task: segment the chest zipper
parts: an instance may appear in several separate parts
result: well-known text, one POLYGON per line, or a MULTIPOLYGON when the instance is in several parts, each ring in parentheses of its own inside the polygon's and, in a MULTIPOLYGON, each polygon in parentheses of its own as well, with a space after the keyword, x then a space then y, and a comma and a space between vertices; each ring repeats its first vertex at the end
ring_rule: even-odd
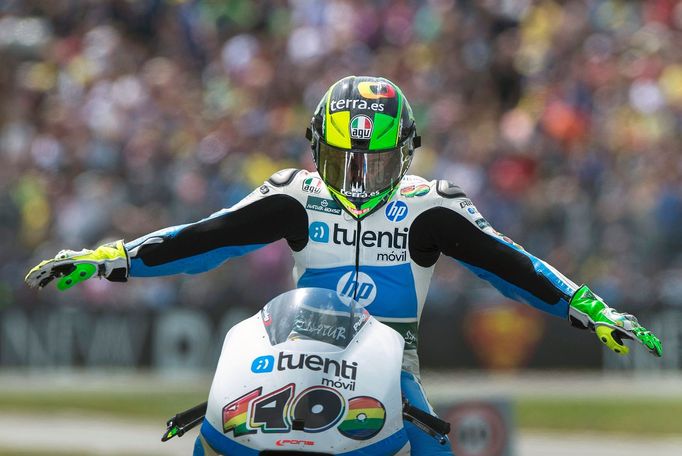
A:
POLYGON ((354 293, 353 299, 357 301, 357 296, 360 285, 359 267, 360 265, 360 248, 361 226, 361 221, 357 219, 357 228, 355 240, 356 247, 355 258, 355 273, 356 271, 355 278, 356 280, 354 289, 354 293))

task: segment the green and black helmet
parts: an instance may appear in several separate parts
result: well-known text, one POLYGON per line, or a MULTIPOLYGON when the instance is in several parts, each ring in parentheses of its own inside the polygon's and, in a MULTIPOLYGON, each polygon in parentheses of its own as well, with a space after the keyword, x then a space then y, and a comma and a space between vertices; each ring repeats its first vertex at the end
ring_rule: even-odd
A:
POLYGON ((413 156, 414 149, 420 146, 420 138, 417 134, 414 118, 410 105, 397 85, 384 78, 360 76, 349 76, 333 84, 319 103, 306 135, 311 142, 314 159, 319 173, 332 195, 350 215, 360 219, 374 212, 391 198, 409 167, 413 156))

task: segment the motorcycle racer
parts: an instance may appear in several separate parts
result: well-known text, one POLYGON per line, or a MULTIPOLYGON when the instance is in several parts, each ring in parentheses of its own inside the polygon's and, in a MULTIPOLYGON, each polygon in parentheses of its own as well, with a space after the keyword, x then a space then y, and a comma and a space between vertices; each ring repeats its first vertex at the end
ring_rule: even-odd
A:
MULTIPOLYGON (((635 339, 656 356, 663 354, 660 341, 631 315, 615 312, 585 285, 579 286, 495 230, 458 186, 446 181, 429 180, 406 174, 415 151, 421 141, 409 103, 398 86, 383 78, 350 76, 334 83, 320 101, 307 132, 318 172, 290 169, 279 171, 232 208, 224 209, 198 222, 166 228, 126 243, 119 241, 92 250, 65 251, 33 268, 25 278, 29 286, 42 287, 58 277, 58 289, 67 289, 96 275, 117 282, 133 277, 149 277, 183 273, 201 273, 272 242, 286 238, 295 260, 293 275, 298 287, 318 287, 336 290, 341 298, 355 299, 379 320, 395 329, 406 339, 402 391, 412 404, 432 412, 418 379, 418 324, 435 264, 442 253, 451 257, 509 297, 566 320, 575 327, 594 330, 601 341, 618 354, 629 352, 622 339, 635 339)), ((450 450, 406 423, 413 454, 451 454, 450 450)))

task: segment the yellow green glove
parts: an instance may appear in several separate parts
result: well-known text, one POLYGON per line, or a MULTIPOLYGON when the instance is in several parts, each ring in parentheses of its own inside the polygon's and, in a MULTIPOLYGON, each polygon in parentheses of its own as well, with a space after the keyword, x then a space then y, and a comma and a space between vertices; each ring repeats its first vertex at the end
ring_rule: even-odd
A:
POLYGON ((80 251, 62 250, 53 259, 45 260, 30 270, 24 279, 28 286, 42 288, 56 278, 60 278, 57 284, 57 288, 63 291, 94 276, 104 277, 111 281, 126 281, 128 270, 128 257, 122 239, 115 242, 103 245, 94 250, 85 249, 80 251))
POLYGON ((638 341, 654 355, 660 357, 662 356, 662 346, 660 340, 652 333, 641 325, 633 315, 618 312, 608 306, 584 284, 576 292, 571 299, 569 307, 569 318, 575 326, 592 329, 606 346, 618 354, 625 355, 629 352, 629 348, 623 344, 623 339, 630 339, 638 341))

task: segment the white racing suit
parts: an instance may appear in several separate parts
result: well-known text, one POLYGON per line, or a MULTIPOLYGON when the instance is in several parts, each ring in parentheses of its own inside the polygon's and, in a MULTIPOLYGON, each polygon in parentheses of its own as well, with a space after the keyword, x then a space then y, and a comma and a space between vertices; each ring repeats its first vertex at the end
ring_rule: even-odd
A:
MULTIPOLYGON (((495 231, 460 189, 446 181, 428 181, 418 176, 405 176, 391 200, 374 213, 358 221, 345 212, 332 198, 318 174, 300 170, 291 169, 280 171, 236 205, 195 223, 163 229, 126 244, 130 260, 129 276, 134 277, 203 272, 218 266, 229 258, 244 254, 281 239, 286 239, 293 253, 295 263, 293 274, 298 287, 318 287, 336 290, 342 296, 353 297, 375 317, 398 331, 405 339, 403 391, 412 404, 432 412, 419 383, 417 350, 418 324, 435 264, 442 253, 454 258, 478 276, 488 281, 509 298, 525 302, 543 311, 567 319, 570 298, 578 287, 546 263, 528 253, 508 238, 495 231)), ((449 449, 438 444, 434 439, 406 423, 413 455, 452 454, 449 449)))

